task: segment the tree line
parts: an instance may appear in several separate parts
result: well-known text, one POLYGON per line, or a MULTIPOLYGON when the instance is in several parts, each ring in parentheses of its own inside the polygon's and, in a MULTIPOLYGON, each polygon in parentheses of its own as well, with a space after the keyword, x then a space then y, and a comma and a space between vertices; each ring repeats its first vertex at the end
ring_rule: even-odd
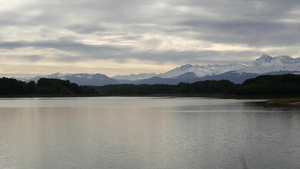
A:
POLYGON ((281 95, 300 96, 300 75, 290 74, 286 74, 284 75, 262 75, 255 78, 249 79, 245 81, 241 84, 235 84, 230 81, 226 80, 218 80, 220 81, 213 80, 201 81, 193 83, 180 83, 177 85, 168 85, 164 84, 148 85, 144 84, 144 85, 123 84, 115 85, 110 85, 95 87, 94 88, 102 94, 107 95, 139 95, 162 94, 176 94, 191 95, 220 94, 228 95, 245 96, 249 96, 253 95, 258 96, 276 96, 281 95))
POLYGON ((94 88, 102 94, 105 95, 152 95, 156 94, 160 95, 177 94, 187 94, 191 95, 196 94, 231 94, 234 92, 235 84, 227 80, 213 81, 215 80, 208 80, 206 81, 201 81, 193 83, 179 83, 178 85, 158 84, 151 85, 145 84, 138 85, 130 84, 104 85, 106 86, 94 87, 94 88))
POLYGON ((238 95, 292 95, 299 96, 300 94, 300 75, 290 74, 287 74, 283 75, 263 75, 244 81, 242 85, 236 89, 235 94, 238 95))
POLYGON ((286 74, 284 75, 264 75, 244 81, 242 84, 234 84, 233 82, 226 80, 213 80, 201 81, 193 83, 180 83, 176 85, 159 84, 151 85, 144 84, 140 85, 128 84, 108 85, 102 86, 80 86, 67 80, 53 79, 42 78, 35 82, 33 81, 25 82, 10 78, 0 78, 0 95, 4 96, 15 95, 45 95, 49 96, 80 95, 84 94, 87 95, 107 95, 111 96, 115 95, 119 96, 126 95, 174 95, 178 94, 187 95, 196 95, 217 94, 243 96, 249 96, 253 95, 260 96, 276 96, 281 95, 300 96, 300 75, 290 74, 286 74))
POLYGON ((53 79, 42 78, 37 81, 38 82, 33 81, 27 82, 20 81, 12 78, 6 78, 4 77, 0 79, 0 95, 8 96, 21 95, 38 95, 57 96, 72 95, 93 94, 97 94, 98 92, 91 88, 84 86, 78 86, 78 85, 67 80, 53 79))

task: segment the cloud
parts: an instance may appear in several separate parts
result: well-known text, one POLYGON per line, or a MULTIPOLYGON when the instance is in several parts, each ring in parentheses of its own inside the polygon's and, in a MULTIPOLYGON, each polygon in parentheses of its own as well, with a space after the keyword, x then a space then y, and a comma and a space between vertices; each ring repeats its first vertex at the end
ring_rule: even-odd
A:
MULTIPOLYGON (((140 70, 139 64, 151 62, 151 66, 164 64, 173 65, 179 65, 188 63, 199 64, 226 63, 230 61, 249 61, 263 53, 268 53, 274 55, 290 55, 294 57, 299 57, 300 53, 298 49, 300 42, 300 1, 296 0, 202 0, 167 0, 163 1, 153 0, 146 0, 142 1, 130 0, 123 1, 119 0, 80 0, 76 1, 66 0, 62 1, 58 0, 49 1, 27 0, 20 1, 16 0, 4 1, 0 0, 0 42, 1 60, 9 59, 9 63, 21 64, 24 59, 29 62, 49 62, 75 65, 80 63, 81 71, 85 64, 88 69, 91 60, 100 64, 113 65, 115 64, 126 69, 126 65, 136 65, 140 70)), ((45 68, 45 73, 51 70, 45 68)))

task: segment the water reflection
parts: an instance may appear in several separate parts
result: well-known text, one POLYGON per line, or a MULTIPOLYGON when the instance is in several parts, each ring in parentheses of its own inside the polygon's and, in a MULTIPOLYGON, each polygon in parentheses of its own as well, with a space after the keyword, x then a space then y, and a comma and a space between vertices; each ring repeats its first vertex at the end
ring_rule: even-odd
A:
POLYGON ((196 98, 153 99, 147 98, 77 98, 73 99, 51 99, 51 103, 47 100, 27 99, 22 103, 23 107, 17 105, 20 100, 9 100, 11 105, 0 108, 0 168, 50 168, 147 168, 252 168, 297 168, 300 164, 300 145, 299 141, 300 135, 299 129, 300 125, 299 109, 282 107, 266 107, 259 104, 254 104, 249 101, 196 98))

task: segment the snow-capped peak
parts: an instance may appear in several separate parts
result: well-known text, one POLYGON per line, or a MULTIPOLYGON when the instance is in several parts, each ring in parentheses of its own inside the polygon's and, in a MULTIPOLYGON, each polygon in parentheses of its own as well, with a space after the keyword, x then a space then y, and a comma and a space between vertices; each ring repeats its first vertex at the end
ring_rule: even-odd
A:
POLYGON ((183 66, 176 68, 181 70, 184 71, 193 67, 193 65, 189 64, 185 64, 187 65, 181 65, 183 66))
POLYGON ((203 77, 208 75, 210 75, 208 76, 221 74, 226 72, 231 71, 237 70, 243 68, 247 66, 246 64, 242 64, 238 63, 240 64, 227 64, 221 65, 223 64, 205 65, 195 65, 187 64, 176 68, 160 75, 160 77, 165 78, 175 78, 181 75, 186 73, 191 72, 195 73, 198 77, 203 77))
POLYGON ((270 65, 279 65, 290 64, 297 63, 297 60, 291 57, 286 55, 273 57, 266 54, 262 55, 260 58, 256 59, 253 63, 257 66, 264 65, 272 66, 270 65))
MULTIPOLYGON (((120 80, 128 80, 132 81, 137 80, 148 79, 153 77, 178 79, 197 78, 201 77, 219 75, 229 72, 233 73, 237 73, 241 75, 245 73, 256 74, 264 74, 274 72, 283 72, 300 71, 300 58, 294 58, 285 55, 273 57, 269 55, 265 54, 252 62, 244 63, 218 64, 206 65, 196 65, 186 64, 178 67, 167 72, 158 74, 154 73, 143 73, 127 75, 117 75, 113 77, 114 79, 112 79, 102 74, 89 74, 85 73, 69 74, 65 74, 57 73, 43 77, 51 78, 66 79, 76 83, 80 85, 88 85, 111 84, 119 84, 116 79, 120 80)), ((36 77, 30 80, 37 80, 41 77, 36 77)))
POLYGON ((282 64, 292 64, 296 62, 297 61, 293 58, 289 56, 283 55, 285 56, 278 56, 273 59, 280 61, 282 64))
POLYGON ((254 64, 243 69, 237 70, 238 73, 250 73, 263 74, 271 72, 290 71, 299 71, 300 69, 300 62, 299 58, 297 58, 295 59, 289 56, 283 55, 284 56, 279 56, 273 57, 265 54, 253 62, 254 64))
POLYGON ((189 64, 183 65, 167 72, 159 75, 162 78, 175 78, 183 74, 190 72, 192 72, 196 74, 196 76, 200 77, 218 75, 226 72, 233 71, 239 73, 252 73, 261 74, 270 72, 287 71, 296 71, 300 70, 300 59, 298 58, 295 59, 291 57, 286 55, 273 57, 267 54, 263 54, 263 55, 250 64, 240 63, 225 64, 203 65, 193 65, 189 64))
POLYGON ((253 63, 256 65, 260 65, 268 63, 271 63, 272 59, 273 60, 275 59, 273 57, 266 54, 263 54, 260 58, 256 59, 253 63))

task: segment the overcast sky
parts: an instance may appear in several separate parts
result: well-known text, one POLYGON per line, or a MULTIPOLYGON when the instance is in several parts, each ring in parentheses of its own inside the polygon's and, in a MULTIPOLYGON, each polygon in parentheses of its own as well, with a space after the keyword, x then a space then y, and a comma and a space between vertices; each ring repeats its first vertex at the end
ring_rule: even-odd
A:
POLYGON ((300 0, 294 0, 75 0, 0 0, 0 75, 13 74, 50 74, 58 72, 65 73, 101 73, 110 76, 118 74, 143 73, 161 73, 187 63, 200 65, 222 63, 251 61, 265 53, 275 56, 280 55, 288 55, 295 58, 300 56, 300 0))

